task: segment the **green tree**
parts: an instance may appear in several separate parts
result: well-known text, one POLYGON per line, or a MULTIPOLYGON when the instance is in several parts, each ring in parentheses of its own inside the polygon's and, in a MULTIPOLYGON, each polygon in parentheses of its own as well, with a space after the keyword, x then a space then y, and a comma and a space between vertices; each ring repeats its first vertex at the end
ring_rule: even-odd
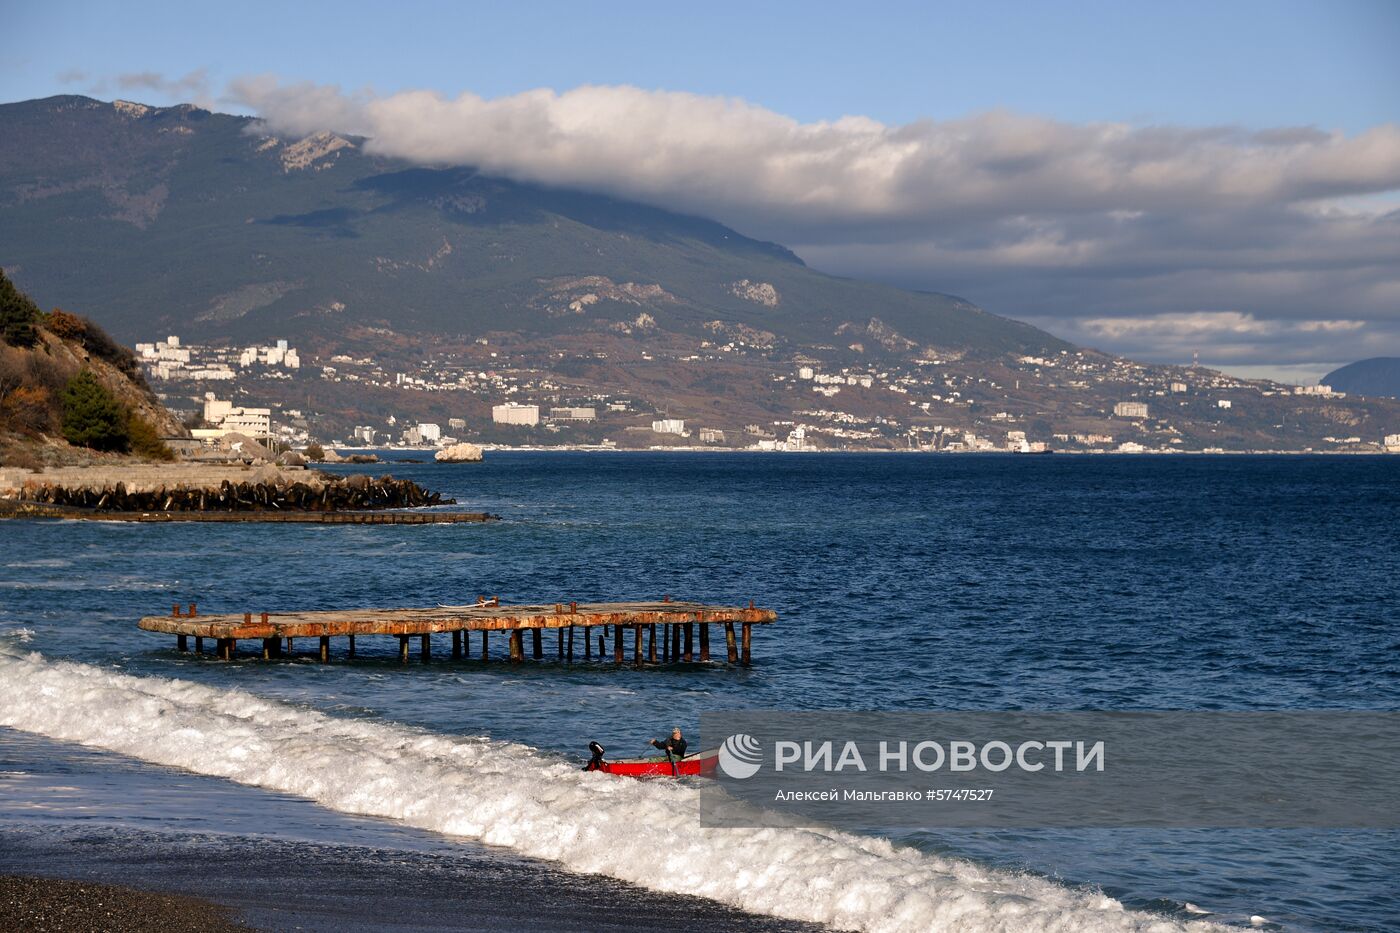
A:
POLYGON ((127 414, 113 396, 97 379, 89 369, 83 369, 69 380, 61 396, 63 434, 70 443, 95 449, 125 451, 129 443, 127 414))
POLYGON ((132 453, 149 460, 170 461, 174 459, 174 453, 162 439, 155 428, 135 411, 130 411, 128 415, 127 423, 128 443, 132 453))
POLYGON ((37 305, 26 295, 17 289, 4 273, 0 269, 0 339, 13 346, 28 347, 33 345, 36 338, 35 325, 41 313, 37 305))

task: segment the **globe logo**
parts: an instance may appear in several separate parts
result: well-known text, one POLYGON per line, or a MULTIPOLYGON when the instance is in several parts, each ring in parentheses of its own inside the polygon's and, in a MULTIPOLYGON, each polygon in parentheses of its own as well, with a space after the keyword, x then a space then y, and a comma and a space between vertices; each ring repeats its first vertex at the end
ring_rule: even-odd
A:
POLYGON ((719 768, 726 776, 740 780, 752 777, 760 770, 762 762, 762 750, 760 742, 748 734, 738 733, 730 736, 726 739, 719 750, 718 759, 719 768))

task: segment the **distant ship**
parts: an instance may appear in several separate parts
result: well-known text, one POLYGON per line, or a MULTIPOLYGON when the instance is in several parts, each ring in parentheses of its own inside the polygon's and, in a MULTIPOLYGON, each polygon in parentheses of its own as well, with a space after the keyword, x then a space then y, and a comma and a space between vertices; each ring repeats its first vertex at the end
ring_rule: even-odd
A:
POLYGON ((1054 453, 1053 449, 1042 443, 1033 446, 1023 439, 1017 447, 1013 448, 1014 452, 1018 454, 1030 454, 1037 455, 1054 453))

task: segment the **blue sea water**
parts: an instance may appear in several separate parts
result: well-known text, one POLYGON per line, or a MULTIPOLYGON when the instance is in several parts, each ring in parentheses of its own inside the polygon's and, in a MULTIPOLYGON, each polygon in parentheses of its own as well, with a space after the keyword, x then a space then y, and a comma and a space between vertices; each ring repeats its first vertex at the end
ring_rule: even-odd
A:
MULTIPOLYGON (((726 708, 943 710, 1080 709, 1400 709, 1400 458, 664 454, 496 452, 480 465, 386 464, 382 468, 503 516, 492 525, 346 526, 47 523, 0 523, 0 635, 48 657, 243 691, 339 716, 403 724, 441 735, 485 735, 564 755, 580 755, 594 737, 622 754, 676 723, 693 730, 701 711, 726 708), (611 664, 562 666, 550 660, 520 666, 449 660, 442 637, 433 664, 399 666, 393 640, 360 639, 356 663, 257 662, 224 663, 176 653, 173 640, 136 631, 135 619, 193 601, 205 612, 457 604, 496 594, 509 603, 658 598, 664 594, 715 602, 756 602, 780 612, 780 623, 755 632, 753 667, 613 668, 611 664)), ((1400 835, 1394 832, 1178 831, 911 832, 896 840, 929 851, 1100 888, 1130 907, 1179 916, 1188 902, 1237 923, 1255 914, 1291 930, 1379 929, 1400 924, 1400 835)), ((0 827, 75 818, 49 788, 1 776, 0 827)), ((329 822, 317 838, 360 845, 375 826, 329 822)), ((112 796, 109 823, 137 825, 112 796)), ((102 781, 121 783, 122 769, 107 769, 102 781)), ((257 807, 240 817, 257 826, 257 807)))

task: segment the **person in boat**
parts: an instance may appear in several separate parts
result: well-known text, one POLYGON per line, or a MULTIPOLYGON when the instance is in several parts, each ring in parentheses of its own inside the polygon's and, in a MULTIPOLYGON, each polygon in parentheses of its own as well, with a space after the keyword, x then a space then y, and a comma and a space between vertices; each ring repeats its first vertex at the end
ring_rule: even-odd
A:
POLYGON ((585 771, 594 771, 603 770, 605 749, 601 744, 596 741, 592 741, 588 744, 591 755, 590 759, 583 769, 585 771))
POLYGON ((681 729, 677 726, 673 728, 670 737, 663 741, 652 739, 649 744, 664 751, 671 766, 673 776, 679 775, 678 762, 686 755, 687 743, 683 736, 681 729))

